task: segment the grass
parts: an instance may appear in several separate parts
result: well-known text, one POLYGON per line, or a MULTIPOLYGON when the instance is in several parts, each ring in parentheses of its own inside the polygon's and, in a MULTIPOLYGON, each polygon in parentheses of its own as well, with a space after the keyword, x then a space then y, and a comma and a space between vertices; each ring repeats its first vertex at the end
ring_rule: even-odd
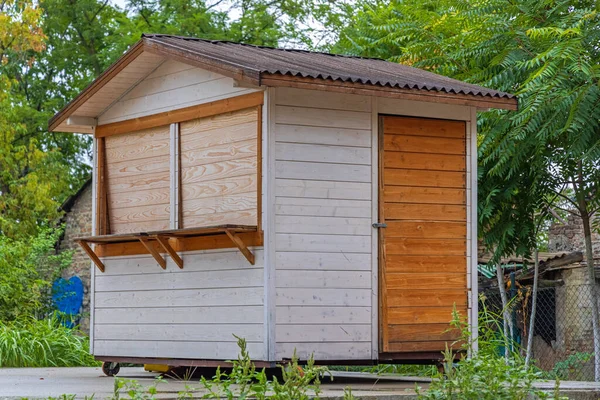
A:
POLYGON ((56 314, 42 320, 30 318, 8 323, 0 323, 0 367, 60 367, 93 366, 99 365, 89 353, 89 339, 85 336, 81 335, 77 330, 64 327, 56 314))

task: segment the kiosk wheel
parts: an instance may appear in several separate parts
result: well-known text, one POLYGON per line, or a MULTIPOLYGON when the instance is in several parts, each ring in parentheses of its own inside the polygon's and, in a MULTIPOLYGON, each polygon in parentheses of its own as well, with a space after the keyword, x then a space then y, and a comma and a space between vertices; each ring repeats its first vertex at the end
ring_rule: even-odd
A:
POLYGON ((103 362, 102 365, 102 371, 105 375, 110 377, 114 376, 118 374, 120 370, 120 366, 119 363, 111 362, 103 362))

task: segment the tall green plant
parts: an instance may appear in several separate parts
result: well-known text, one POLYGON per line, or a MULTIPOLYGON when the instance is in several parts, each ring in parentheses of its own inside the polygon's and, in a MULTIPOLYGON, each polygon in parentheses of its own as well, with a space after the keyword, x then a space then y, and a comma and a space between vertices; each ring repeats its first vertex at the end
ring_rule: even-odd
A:
POLYGON ((61 271, 71 263, 72 252, 55 253, 54 247, 61 233, 60 229, 46 229, 33 238, 16 240, 0 235, 0 322, 8 322, 25 317, 43 317, 51 310, 51 282, 60 275, 61 271))
POLYGON ((5 323, 0 321, 0 367, 61 367, 94 366, 98 364, 89 353, 89 345, 87 337, 79 335, 78 332, 62 325, 60 316, 53 314, 48 318, 41 320, 29 317, 24 317, 16 321, 5 323))

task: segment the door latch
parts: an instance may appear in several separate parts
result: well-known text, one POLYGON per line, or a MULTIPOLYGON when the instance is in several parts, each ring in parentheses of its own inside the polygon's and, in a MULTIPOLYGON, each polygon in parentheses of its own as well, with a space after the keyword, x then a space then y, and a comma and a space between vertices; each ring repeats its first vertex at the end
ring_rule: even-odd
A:
POLYGON ((373 223, 372 226, 374 228, 387 228, 387 224, 385 223, 373 223))

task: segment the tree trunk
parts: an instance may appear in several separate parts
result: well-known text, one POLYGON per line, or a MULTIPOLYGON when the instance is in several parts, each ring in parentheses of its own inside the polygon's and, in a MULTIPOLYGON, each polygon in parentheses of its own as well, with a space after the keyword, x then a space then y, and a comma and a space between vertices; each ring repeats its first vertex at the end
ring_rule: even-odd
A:
POLYGON ((534 331, 535 321, 536 315, 537 301, 539 274, 539 254, 537 246, 534 252, 534 275, 533 279, 532 300, 532 309, 529 324, 529 330, 527 338, 527 346, 526 351, 525 366, 528 367, 530 363, 532 350, 534 331))
POLYGON ((600 328, 599 324, 600 320, 596 287, 592 239, 590 216, 587 209, 587 204, 585 204, 585 200, 580 200, 580 208, 585 240, 585 251, 588 274, 588 279, 590 287, 590 291, 592 310, 592 320, 594 343, 594 375, 596 383, 600 381, 600 328))
POLYGON ((498 283, 498 285, 502 303, 503 323, 503 330, 505 346, 505 357, 508 361, 509 358, 511 341, 509 339, 509 327, 510 315, 508 311, 508 304, 506 292, 505 287, 504 275, 503 270, 500 264, 497 264, 496 268, 498 283))

